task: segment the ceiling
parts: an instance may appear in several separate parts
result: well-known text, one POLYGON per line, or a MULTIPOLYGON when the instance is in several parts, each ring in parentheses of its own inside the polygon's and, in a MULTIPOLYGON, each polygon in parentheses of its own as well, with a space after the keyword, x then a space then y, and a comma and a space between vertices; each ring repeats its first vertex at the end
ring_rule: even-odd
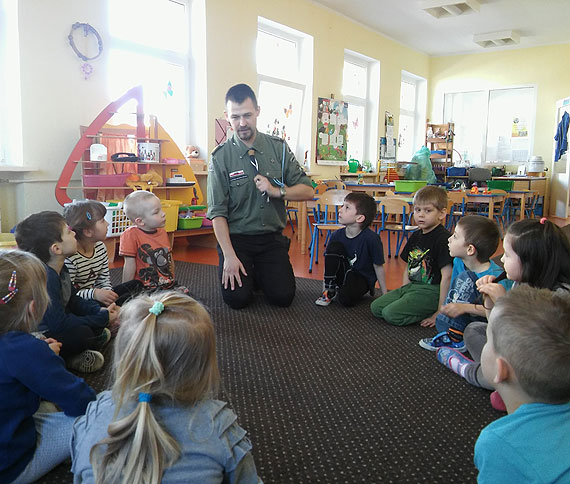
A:
POLYGON ((437 19, 422 10, 423 0, 312 0, 318 4, 323 5, 380 33, 418 51, 434 56, 487 52, 505 49, 513 49, 564 43, 570 43, 570 0, 479 0, 480 11, 437 19), (514 29, 520 36, 520 44, 513 46, 484 48, 473 42, 473 35, 514 29))

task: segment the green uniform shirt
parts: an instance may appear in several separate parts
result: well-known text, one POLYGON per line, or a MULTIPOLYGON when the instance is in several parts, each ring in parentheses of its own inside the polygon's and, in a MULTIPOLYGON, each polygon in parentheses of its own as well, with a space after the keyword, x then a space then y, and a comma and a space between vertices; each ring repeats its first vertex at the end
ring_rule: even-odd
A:
MULTIPOLYGON (((208 207, 208 218, 222 217, 227 218, 230 234, 255 235, 282 231, 286 224, 286 212, 284 199, 271 198, 267 202, 267 196, 258 191, 253 180, 257 171, 250 161, 248 153, 249 148, 235 135, 219 146, 212 152, 209 166, 207 195, 208 207)), ((273 185, 279 186, 273 181, 273 177, 288 186, 300 184, 311 186, 310 180, 285 142, 280 138, 263 134, 258 131, 253 147, 260 174, 267 177, 273 185), (284 145, 285 149, 283 168, 282 163, 284 145)))

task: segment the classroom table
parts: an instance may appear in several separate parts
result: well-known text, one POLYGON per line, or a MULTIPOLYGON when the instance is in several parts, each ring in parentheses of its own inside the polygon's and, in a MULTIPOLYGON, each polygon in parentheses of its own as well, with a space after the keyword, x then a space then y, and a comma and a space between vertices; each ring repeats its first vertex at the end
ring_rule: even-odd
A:
POLYGON ((507 193, 507 198, 520 200, 520 211, 519 220, 523 220, 525 215, 526 199, 533 197, 538 195, 538 191, 534 190, 512 190, 507 193))
POLYGON ((506 195, 494 193, 480 193, 476 194, 468 192, 464 192, 467 197, 467 202, 474 203, 485 203, 489 205, 488 216, 492 220, 494 216, 494 206, 495 202, 499 202, 504 201, 506 195))
POLYGON ((361 184, 353 182, 345 182, 346 189, 357 192, 380 193, 384 195, 388 190, 394 191, 395 185, 392 183, 365 183, 361 184))

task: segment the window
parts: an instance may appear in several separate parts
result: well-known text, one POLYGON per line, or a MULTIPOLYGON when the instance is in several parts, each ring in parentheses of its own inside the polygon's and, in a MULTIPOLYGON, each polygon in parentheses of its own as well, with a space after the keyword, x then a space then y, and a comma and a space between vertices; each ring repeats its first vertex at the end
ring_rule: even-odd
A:
POLYGON ((486 162, 505 163, 526 161, 532 153, 532 142, 534 134, 536 95, 534 87, 519 87, 468 92, 445 93, 444 98, 444 122, 455 122, 454 147, 469 164, 476 165, 486 162))
POLYGON ((259 86, 257 95, 260 112, 257 125, 259 131, 281 137, 286 140, 297 159, 303 161, 305 152, 309 149, 312 111, 311 105, 313 50, 313 38, 303 33, 263 18, 259 17, 256 50, 256 60, 259 86))
POLYGON ((23 165, 22 130, 21 99, 18 29, 18 3, 11 0, 0 0, 0 64, 2 68, 0 72, 0 165, 23 165))
MULTIPOLYGON (((143 84, 144 105, 145 113, 157 116, 159 122, 180 147, 188 144, 189 127, 188 123, 189 101, 188 83, 189 59, 189 8, 187 0, 115 0, 109 3, 109 27, 112 40, 109 55, 109 75, 108 82, 111 99, 117 99, 129 89, 139 84, 143 84)), ((133 106, 129 103, 120 110, 125 114, 112 118, 113 123, 126 123, 132 125, 136 122, 134 117, 125 113, 133 113, 133 106)))
MULTIPOLYGON (((375 161, 377 157, 378 108, 379 90, 379 62, 355 52, 345 50, 344 60, 342 93, 344 101, 348 102, 347 156, 349 160, 355 159, 361 162, 366 161, 375 161)), ((375 162, 371 166, 376 169, 375 162)))
POLYGON ((416 151, 425 144, 425 128, 427 84, 425 79, 402 70, 400 97, 399 131, 397 143, 397 161, 410 161, 416 151))

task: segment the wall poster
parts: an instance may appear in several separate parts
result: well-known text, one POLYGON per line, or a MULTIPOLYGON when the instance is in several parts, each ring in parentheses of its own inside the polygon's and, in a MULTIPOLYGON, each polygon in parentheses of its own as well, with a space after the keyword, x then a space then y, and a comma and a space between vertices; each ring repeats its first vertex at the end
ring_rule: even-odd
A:
POLYGON ((347 162, 347 139, 348 117, 348 103, 326 98, 318 98, 317 120, 316 159, 318 164, 325 165, 345 165, 347 162))

